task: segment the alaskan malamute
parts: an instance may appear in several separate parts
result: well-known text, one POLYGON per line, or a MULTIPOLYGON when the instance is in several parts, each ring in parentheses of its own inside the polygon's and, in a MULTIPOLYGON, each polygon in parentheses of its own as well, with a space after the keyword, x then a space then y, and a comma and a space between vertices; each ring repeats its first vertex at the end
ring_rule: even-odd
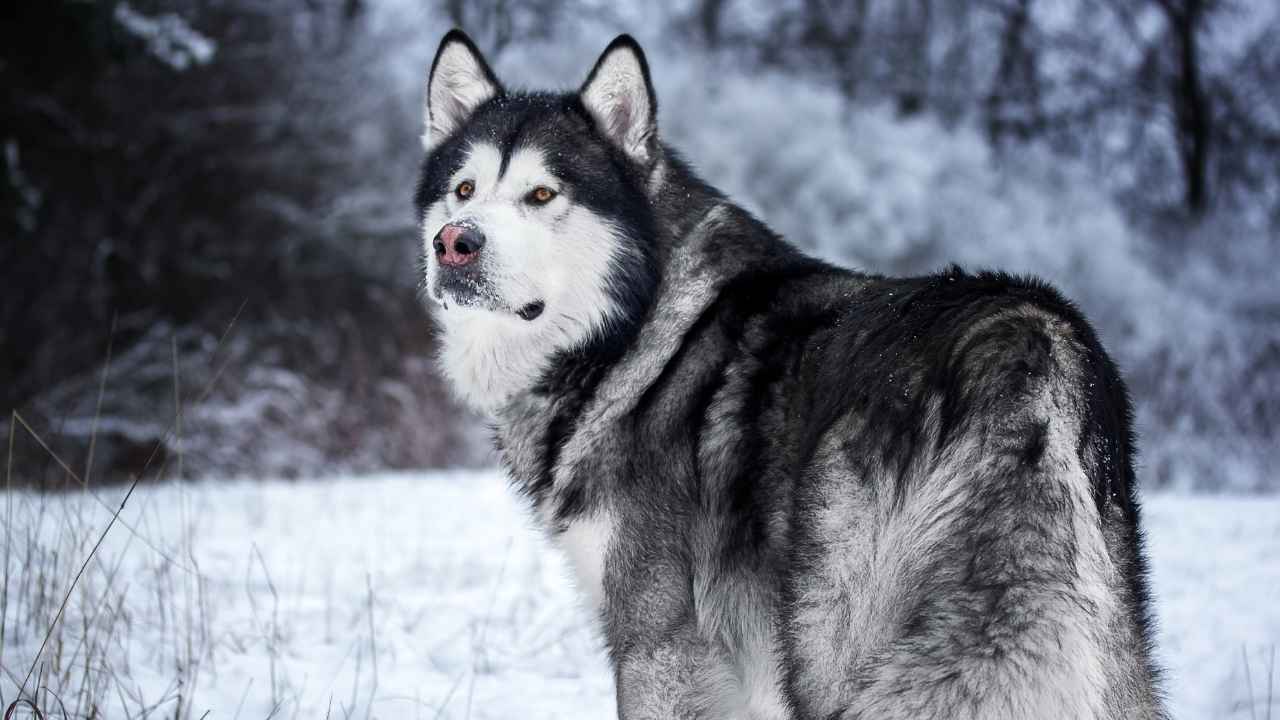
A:
POLYGON ((1081 313, 1050 287, 1031 279, 950 269, 928 277, 888 278, 840 268, 805 256, 696 175, 658 136, 655 95, 642 49, 627 35, 610 44, 576 93, 506 90, 465 35, 456 31, 444 37, 427 81, 425 157, 415 198, 425 251, 424 288, 437 309, 443 371, 461 398, 490 417, 511 480, 568 559, 609 645, 620 718, 885 719, 964 718, 1162 718, 1154 675, 1133 460, 1130 406, 1119 374, 1081 313))

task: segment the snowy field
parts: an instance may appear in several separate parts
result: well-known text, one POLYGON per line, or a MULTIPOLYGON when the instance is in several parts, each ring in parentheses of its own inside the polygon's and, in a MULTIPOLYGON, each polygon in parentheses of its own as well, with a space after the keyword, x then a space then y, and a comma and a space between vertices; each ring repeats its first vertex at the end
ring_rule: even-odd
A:
MULTIPOLYGON (((96 706, 99 717, 266 718, 596 718, 613 716, 612 683, 600 646, 577 603, 563 564, 538 536, 496 472, 388 475, 303 483, 247 481, 140 487, 86 571, 28 686, 50 688, 40 703, 80 718, 96 706)), ((1176 718, 1187 720, 1280 716, 1280 701, 1268 713, 1267 698, 1280 690, 1273 659, 1280 630, 1280 500, 1158 496, 1147 499, 1147 521, 1167 686, 1176 718)), ((0 688, 6 705, 29 668, 65 589, 124 493, 123 487, 54 497, 12 491, 6 498, 3 673, 0 688)))

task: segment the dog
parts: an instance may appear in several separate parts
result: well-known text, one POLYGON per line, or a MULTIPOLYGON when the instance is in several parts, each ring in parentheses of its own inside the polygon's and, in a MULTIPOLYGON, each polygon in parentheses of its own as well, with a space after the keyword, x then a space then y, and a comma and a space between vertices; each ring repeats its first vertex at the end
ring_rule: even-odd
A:
POLYGON ((727 718, 818 720, 961 718, 1164 718, 1153 653, 1135 476, 1130 402, 1117 369, 1079 309, 1040 280, 952 268, 925 277, 891 278, 840 268, 804 255, 700 178, 657 134, 657 101, 644 53, 629 35, 612 41, 576 92, 508 91, 466 35, 454 30, 443 39, 427 78, 423 163, 415 199, 424 252, 423 285, 438 327, 441 370, 460 399, 489 418, 509 478, 568 562, 607 644, 621 718, 727 718))

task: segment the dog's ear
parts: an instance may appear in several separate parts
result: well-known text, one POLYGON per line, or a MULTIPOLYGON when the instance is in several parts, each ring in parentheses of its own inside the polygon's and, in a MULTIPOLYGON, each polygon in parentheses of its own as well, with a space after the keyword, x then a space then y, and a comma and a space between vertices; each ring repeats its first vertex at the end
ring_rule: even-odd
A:
POLYGON ((424 147, 429 149, 455 131, 479 105, 503 92, 503 88, 470 38, 460 30, 453 29, 442 40, 429 73, 426 95, 426 114, 423 138, 424 147))
POLYGON ((604 51, 579 91, 581 101, 595 120, 602 133, 634 160, 647 166, 655 159, 658 141, 656 123, 657 104, 645 56, 638 43, 630 36, 624 34, 615 39, 604 51))

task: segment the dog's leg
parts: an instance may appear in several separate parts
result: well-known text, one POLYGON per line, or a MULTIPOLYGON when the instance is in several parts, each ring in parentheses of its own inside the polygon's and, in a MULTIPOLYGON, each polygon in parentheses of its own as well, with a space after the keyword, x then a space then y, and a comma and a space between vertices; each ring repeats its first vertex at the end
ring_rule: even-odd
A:
POLYGON ((722 650, 709 641, 698 637, 691 625, 672 632, 662 633, 659 639, 629 648, 618 655, 616 673, 619 720, 729 720, 738 716, 740 700, 740 684, 722 650))

